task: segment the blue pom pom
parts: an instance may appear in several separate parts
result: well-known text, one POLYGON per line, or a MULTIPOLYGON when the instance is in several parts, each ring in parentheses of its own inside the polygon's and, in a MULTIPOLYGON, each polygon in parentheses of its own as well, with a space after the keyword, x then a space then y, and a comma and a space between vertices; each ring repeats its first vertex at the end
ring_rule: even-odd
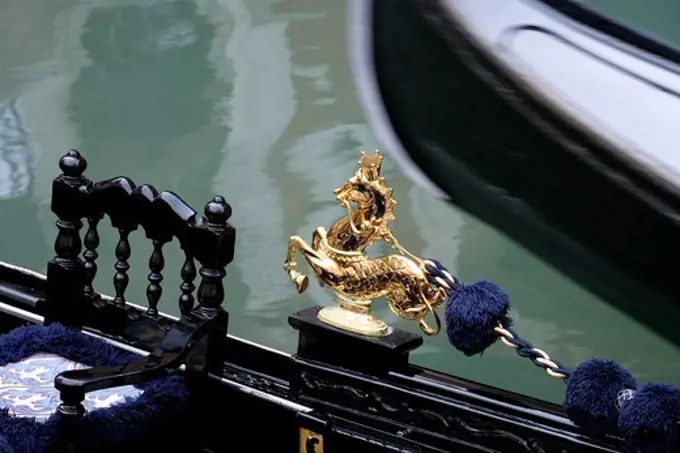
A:
POLYGON ((502 289, 488 281, 481 281, 470 285, 462 286, 452 291, 447 301, 445 313, 448 338, 452 345, 468 356, 482 353, 498 339, 498 335, 494 330, 500 321, 504 327, 509 327, 510 321, 507 315, 509 308, 509 299, 502 289))
POLYGON ((627 389, 636 389, 636 382, 630 372, 615 362, 593 359, 582 363, 572 371, 568 379, 564 404, 565 411, 571 420, 590 435, 597 436, 616 433, 619 414, 616 404, 617 397, 620 391, 627 389))
POLYGON ((642 453, 663 453, 670 450, 678 443, 678 421, 680 421, 680 388, 654 383, 650 383, 637 390, 633 398, 623 404, 620 413, 618 423, 619 430, 628 443, 642 453))

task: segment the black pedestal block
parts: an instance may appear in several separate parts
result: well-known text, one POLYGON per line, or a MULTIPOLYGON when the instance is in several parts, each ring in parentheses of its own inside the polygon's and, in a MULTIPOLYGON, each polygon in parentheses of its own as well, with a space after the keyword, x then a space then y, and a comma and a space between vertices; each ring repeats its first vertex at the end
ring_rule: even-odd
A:
POLYGON ((380 337, 370 337, 346 331, 327 324, 319 320, 317 316, 322 307, 316 306, 292 314, 289 318, 289 324, 299 332, 299 338, 297 354, 298 359, 322 362, 329 365, 345 368, 372 375, 380 375, 407 365, 410 352, 424 343, 422 337, 412 333, 393 328, 390 334, 380 337))

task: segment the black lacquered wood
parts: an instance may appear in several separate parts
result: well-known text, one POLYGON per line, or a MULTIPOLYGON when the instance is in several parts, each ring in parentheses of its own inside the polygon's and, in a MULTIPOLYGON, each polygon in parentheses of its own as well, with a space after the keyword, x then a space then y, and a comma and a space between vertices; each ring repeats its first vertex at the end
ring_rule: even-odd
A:
MULTIPOLYGON (((382 375, 340 365, 332 348, 312 360, 299 355, 291 356, 230 336, 226 342, 226 362, 223 369, 208 380, 198 378, 193 389, 193 402, 202 431, 193 437, 198 452, 229 453, 235 447, 228 433, 237 432, 241 438, 248 439, 256 450, 264 442, 276 441, 279 452, 299 452, 299 427, 320 430, 328 441, 326 452, 353 453, 360 451, 418 451, 526 453, 612 453, 625 450, 620 440, 613 437, 597 440, 588 437, 568 420, 557 405, 431 370, 407 364, 382 375), (314 409, 311 417, 296 417, 300 407, 314 409), (214 417, 215 407, 229 415, 214 417)), ((44 314, 39 301, 44 298, 46 282, 32 275, 0 264, 0 301, 36 314, 44 314)), ((194 371, 202 369, 203 345, 199 343, 185 359, 194 371)), ((4 331, 20 324, 19 319, 0 311, 0 329, 4 331)), ((107 339, 121 339, 107 330, 102 333, 107 339)), ((162 321, 173 323, 164 314, 158 314, 162 321)), ((451 360, 473 360, 453 356, 451 360)), ((201 376, 203 372, 192 372, 191 376, 201 376)), ((144 310, 139 310, 140 319, 144 319, 144 310)))
POLYGON ((94 284, 94 279, 96 278, 98 267, 96 261, 99 255, 97 250, 100 244, 100 237, 97 229, 99 222, 104 215, 96 214, 87 218, 88 225, 88 229, 85 235, 83 243, 85 250, 83 254, 85 278, 85 294, 91 299, 95 297, 94 284))
POLYGON ((52 209, 57 215, 59 232, 55 247, 56 256, 49 266, 50 282, 61 282, 49 290, 44 301, 49 323, 54 320, 80 326, 83 312, 94 310, 95 328, 114 331, 135 344, 157 346, 169 326, 167 322, 158 320, 159 307, 164 294, 165 247, 173 241, 184 251, 185 259, 180 271, 182 281, 179 293, 170 299, 178 302, 182 315, 190 313, 196 302, 212 309, 219 307, 224 297, 222 283, 225 273, 224 267, 233 259, 234 232, 227 220, 231 214, 231 208, 222 197, 216 197, 206 205, 204 215, 200 216, 176 194, 166 191, 159 191, 150 184, 137 184, 128 177, 120 176, 92 183, 83 174, 88 165, 85 158, 73 149, 59 161, 63 173, 54 182, 52 209), (147 310, 144 316, 128 308, 126 294, 132 271, 129 260, 133 253, 129 238, 138 229, 142 230, 153 246, 148 262, 147 310), (99 272, 97 261, 101 253, 112 253, 116 257, 113 272, 114 300, 104 300, 97 292, 93 281, 99 272), (99 251, 99 228, 108 223, 118 231, 118 241, 113 251, 99 251), (82 241, 80 233, 83 221, 87 221, 87 230, 82 241), (201 278, 200 285, 194 281, 200 272, 201 278), (202 269, 197 273, 196 260, 202 269), (63 310, 59 304, 67 304, 63 310))
POLYGON ((58 162, 62 173, 53 181, 52 190, 51 210, 57 217, 58 233, 54 245, 55 257, 49 262, 47 271, 48 283, 45 301, 47 323, 57 319, 66 324, 80 324, 86 301, 85 287, 86 277, 83 263, 79 255, 82 249, 80 230, 82 226, 82 219, 86 216, 88 208, 88 188, 90 184, 83 174, 87 167, 87 163, 77 150, 70 150, 58 162))
POLYGON ((180 285, 181 295, 179 301, 180 310, 183 315, 191 311, 194 306, 195 299, 193 294, 195 290, 194 280, 195 280, 197 273, 193 256, 190 251, 185 249, 184 251, 185 255, 185 260, 181 270, 181 276, 182 282, 180 285))
POLYGON ((114 252, 116 260, 114 267, 115 271, 113 282, 115 294, 114 303, 121 308, 125 302, 125 293, 129 283, 129 277, 128 272, 130 268, 129 259, 132 253, 129 238, 130 233, 139 227, 139 218, 131 208, 132 193, 135 188, 135 183, 128 177, 117 177, 111 179, 95 183, 91 191, 92 201, 95 207, 102 210, 100 212, 107 215, 113 227, 118 230, 119 238, 114 252))
POLYGON ((376 375, 383 375, 389 372, 408 366, 409 360, 409 353, 423 344, 423 340, 421 336, 398 329, 392 329, 390 333, 382 337, 371 337, 353 333, 328 325, 318 319, 318 313, 322 307, 316 306, 293 313, 289 318, 289 324, 299 332, 297 356, 309 360, 321 361, 360 372, 376 375))
POLYGON ((86 369, 61 373, 55 380, 63 401, 58 410, 62 416, 67 438, 72 438, 80 418, 84 416, 82 402, 87 392, 112 387, 141 383, 161 376, 185 363, 188 374, 221 373, 226 357, 226 338, 228 326, 228 314, 222 307, 224 296, 223 280, 226 274, 226 266, 234 259, 235 231, 228 222, 232 209, 223 197, 217 196, 206 204, 203 216, 197 216, 196 212, 177 195, 168 191, 160 192, 149 184, 138 185, 128 177, 121 176, 93 183, 83 175, 88 163, 78 151, 71 150, 59 161, 62 174, 53 181, 52 210, 58 217, 55 256, 49 263, 44 301, 38 305, 46 314, 47 322, 60 322, 107 332, 136 346, 153 350, 152 354, 123 367, 86 369), (148 310, 141 312, 127 303, 126 292, 132 276, 129 260, 133 252, 130 245, 130 235, 141 228, 153 246, 149 261, 147 294, 148 310), (158 308, 163 294, 164 247, 175 240, 183 250, 186 258, 181 270, 182 284, 178 295, 170 299, 180 303, 182 317, 177 323, 160 316, 158 308), (105 224, 103 218, 108 218, 112 227, 118 232, 118 240, 113 253, 115 257, 113 280, 115 294, 112 300, 98 294, 94 286, 99 254, 99 227, 105 224), (196 271, 195 260, 200 264, 201 281, 194 298, 196 271), (88 227, 83 240, 79 234, 85 219, 88 227))

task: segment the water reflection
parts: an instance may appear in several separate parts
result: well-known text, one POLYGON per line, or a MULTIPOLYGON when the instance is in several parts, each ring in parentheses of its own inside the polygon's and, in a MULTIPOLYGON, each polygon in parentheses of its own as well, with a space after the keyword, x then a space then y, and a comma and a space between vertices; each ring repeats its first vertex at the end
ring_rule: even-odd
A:
MULTIPOLYGON (((215 32, 214 25, 198 12, 196 4, 188 1, 166 2, 158 1, 93 9, 89 13, 79 40, 91 63, 82 69, 71 85, 68 108, 71 118, 76 119, 80 146, 90 162, 89 178, 100 179, 121 174, 132 177, 137 183, 151 182, 160 190, 171 190, 180 193, 188 203, 200 210, 212 194, 206 188, 205 179, 210 178, 220 161, 219 148, 227 130, 215 115, 214 97, 229 93, 230 87, 217 80, 207 58, 215 32)), ((179 284, 179 251, 177 247, 167 247, 166 290, 161 306, 165 311, 178 313, 176 289, 179 284)), ((102 266, 96 282, 100 291, 112 292, 112 256, 116 239, 112 229, 106 229, 102 238, 102 266)), ((133 236, 132 272, 140 276, 146 274, 149 246, 140 233, 133 236)), ((144 304, 146 282, 144 278, 133 278, 128 291, 130 297, 144 304)))
POLYGON ((252 2, 232 1, 220 2, 233 19, 234 27, 222 55, 216 54, 231 63, 233 90, 232 96, 227 101, 227 110, 224 120, 229 126, 230 131, 221 149, 223 157, 213 181, 213 191, 232 195, 230 200, 237 215, 233 220, 237 230, 238 261, 234 266, 241 283, 247 287, 244 297, 234 301, 237 309, 247 313, 255 310, 262 319, 273 315, 266 307, 276 305, 280 298, 280 288, 271 281, 281 272, 280 259, 276 259, 277 250, 283 239, 282 219, 285 202, 273 181, 268 165, 272 151, 290 122, 295 110, 295 99, 290 76, 290 52, 286 45, 285 33, 287 22, 264 22, 259 20, 257 8, 250 8, 252 2))
POLYGON ((31 182, 30 170, 32 153, 26 141, 26 132, 13 101, 9 101, 0 102, 0 199, 7 199, 25 195, 31 182))
POLYGON ((635 0, 604 1, 600 0, 582 0, 586 5, 635 29, 641 30, 643 34, 652 36, 656 39, 660 39, 676 47, 680 46, 680 30, 677 25, 680 17, 680 4, 673 0, 649 0, 642 2, 635 0))
MULTIPOLYGON (((177 2, 157 2, 149 5, 109 8, 91 11, 80 40, 91 62, 72 85, 70 109, 73 116, 78 118, 82 146, 101 168, 114 168, 123 173, 140 174, 143 168, 145 178, 154 178, 162 167, 157 165, 149 166, 151 162, 157 163, 158 153, 174 141, 195 133, 212 123, 211 97, 203 94, 215 81, 206 59, 214 31, 212 25, 195 12, 196 6, 192 2, 181 1, 177 2), (120 154, 137 158, 124 160, 121 167, 120 154)), ((187 159, 186 149, 170 158, 183 158, 183 165, 209 161, 210 146, 206 146, 200 159, 187 159)), ((170 164, 181 164, 176 160, 170 164)))

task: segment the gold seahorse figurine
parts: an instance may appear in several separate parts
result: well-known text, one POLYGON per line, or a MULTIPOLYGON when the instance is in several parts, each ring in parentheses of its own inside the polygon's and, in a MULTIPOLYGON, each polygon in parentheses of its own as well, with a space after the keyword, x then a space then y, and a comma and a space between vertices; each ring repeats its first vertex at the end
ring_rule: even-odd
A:
POLYGON ((393 212, 396 202, 392 197, 393 189, 386 186, 384 177, 380 176, 382 157, 377 150, 371 157, 362 152, 358 170, 344 185, 334 191, 336 198, 348 214, 333 224, 328 231, 323 227, 317 227, 313 234, 311 246, 299 235, 290 237, 284 268, 300 294, 308 287, 308 277, 297 270, 296 253, 300 252, 314 273, 320 285, 330 288, 337 294, 336 306, 326 307, 319 312, 319 320, 345 330, 369 336, 384 336, 391 330, 386 323, 370 313, 372 301, 381 297, 385 298, 392 312, 401 318, 418 321, 421 329, 426 335, 435 335, 441 330, 441 323, 435 309, 446 300, 446 291, 429 283, 423 260, 411 254, 400 245, 392 233, 389 224, 395 218, 393 212), (373 259, 367 256, 364 250, 378 241, 383 241, 399 253, 373 259), (435 327, 430 326, 425 319, 429 314, 434 317, 435 327))

